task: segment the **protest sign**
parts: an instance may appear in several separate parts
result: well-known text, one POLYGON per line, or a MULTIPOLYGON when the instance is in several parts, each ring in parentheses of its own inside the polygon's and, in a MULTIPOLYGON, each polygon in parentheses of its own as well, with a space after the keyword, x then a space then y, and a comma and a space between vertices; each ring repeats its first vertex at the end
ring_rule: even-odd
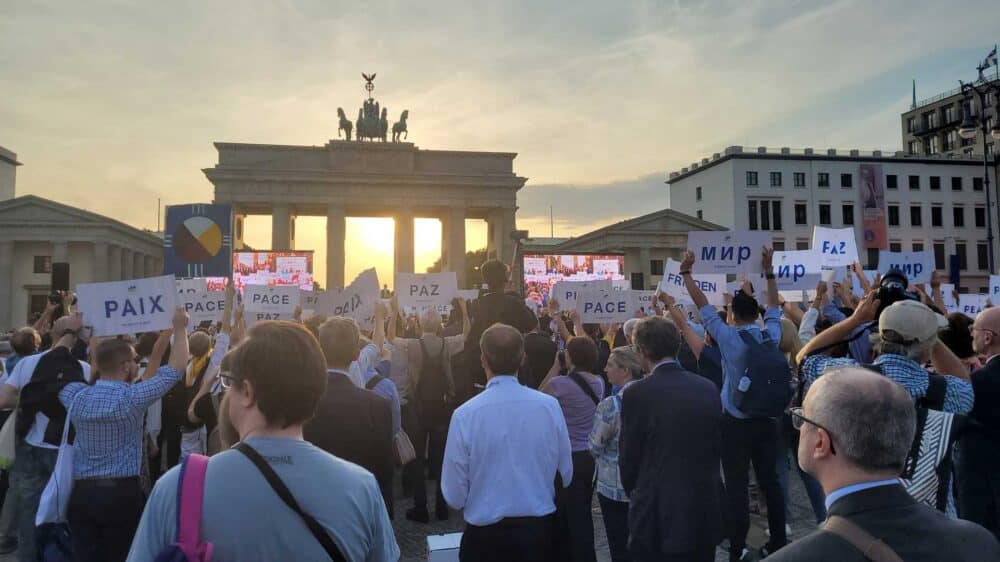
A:
POLYGON ((361 272, 347 287, 340 291, 328 291, 322 294, 318 309, 321 312, 330 316, 343 316, 353 318, 362 330, 371 330, 376 301, 380 300, 379 282, 374 267, 361 272))
POLYGON ((769 233, 752 231, 689 231, 688 236, 688 247, 695 257, 695 262, 692 268, 693 273, 706 274, 761 273, 762 269, 761 263, 763 247, 772 247, 773 240, 769 233))
MULTIPOLYGON (((796 251, 775 251, 772 262, 777 288, 781 291, 798 291, 815 289, 821 277, 820 256, 811 250, 800 250, 796 251)), ((766 279, 762 273, 759 282, 761 286, 766 287, 766 279)))
POLYGON ((458 297, 459 297, 467 301, 471 301, 475 300, 479 298, 479 293, 478 289, 462 290, 461 289, 457 291, 458 297))
POLYGON ((451 301, 457 294, 457 275, 453 272, 419 274, 407 273, 397 273, 395 279, 395 289, 399 305, 405 312, 414 312, 430 308, 441 310, 442 306, 446 310, 450 307, 451 301))
POLYGON ((1000 296, 1000 275, 990 275, 989 282, 989 293, 991 300, 998 302, 998 296, 1000 296))
POLYGON ((184 279, 176 279, 176 285, 178 294, 200 294, 208 292, 207 278, 186 278, 184 279))
POLYGON ((179 303, 182 305, 189 316, 189 327, 196 327, 204 322, 209 322, 216 323, 221 322, 225 306, 226 297, 224 292, 207 292, 205 293, 183 293, 178 296, 179 303))
POLYGON ((959 303, 955 295, 955 285, 948 283, 941 283, 940 289, 945 308, 948 313, 959 311, 959 303))
POLYGON ((635 317, 636 313, 641 313, 645 316, 649 316, 655 314, 653 305, 656 293, 654 290, 630 290, 630 310, 635 317))
MULTIPOLYGON (((665 265, 664 274, 659 285, 659 290, 673 297, 678 304, 694 304, 686 289, 680 273, 680 262, 667 258, 665 265)), ((726 276, 722 274, 701 274, 691 277, 705 295, 709 303, 716 306, 724 306, 724 293, 726 289, 726 276)))
MULTIPOLYGON (((853 294, 859 296, 864 294, 863 288, 857 276, 852 272, 851 274, 853 294)), ((862 273, 868 281, 869 285, 873 285, 875 277, 878 273, 876 270, 863 270, 862 273)))
POLYGON ((900 269, 911 284, 930 283, 931 275, 935 268, 934 254, 930 251, 902 252, 894 252, 881 250, 879 254, 879 263, 878 272, 883 275, 891 269, 900 269))
POLYGON ((576 311, 580 316, 581 323, 596 323, 601 324, 619 322, 623 322, 635 316, 631 308, 631 296, 628 292, 615 290, 607 291, 599 289, 590 288, 577 291, 576 302, 576 311))
POLYGON ((140 279, 77 285, 79 308, 83 314, 84 325, 91 327, 95 336, 112 336, 162 330, 172 327, 172 317, 178 304, 177 286, 172 275, 140 279))
POLYGON ((550 291, 550 297, 553 296, 557 299, 560 311, 576 310, 577 294, 580 290, 593 289, 608 291, 614 290, 610 280, 595 280, 593 281, 562 281, 554 285, 550 291))
POLYGON ((299 287, 288 285, 284 286, 254 285, 246 285, 244 289, 243 299, 245 312, 244 317, 248 326, 262 320, 292 320, 295 309, 300 303, 299 287))
POLYGON ((986 305, 990 295, 978 294, 961 294, 959 297, 959 312, 971 318, 975 319, 977 315, 981 312, 986 305))
POLYGON ((631 281, 627 279, 616 279, 611 281, 613 290, 624 291, 631 290, 631 281))
POLYGON ((848 266, 859 260, 857 248, 855 231, 853 227, 839 229, 815 226, 812 241, 812 250, 820 256, 820 264, 826 266, 848 266))
POLYGON ((164 273, 185 277, 197 277, 230 276, 232 271, 232 206, 223 204, 189 204, 167 206, 164 234, 164 273))

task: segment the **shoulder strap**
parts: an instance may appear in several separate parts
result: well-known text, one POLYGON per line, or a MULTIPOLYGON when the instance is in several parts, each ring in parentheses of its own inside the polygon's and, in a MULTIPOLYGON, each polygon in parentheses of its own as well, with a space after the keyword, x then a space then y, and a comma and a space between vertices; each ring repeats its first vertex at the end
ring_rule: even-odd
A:
POLYGON ((202 518, 205 481, 209 457, 198 454, 191 454, 184 459, 180 471, 180 483, 178 487, 177 531, 177 543, 189 560, 207 560, 211 558, 212 546, 210 542, 199 548, 200 528, 202 518))
POLYGON ((314 518, 303 511, 286 486, 259 453, 247 443, 241 442, 234 448, 246 456, 252 461, 284 503, 301 517, 311 532, 334 562, 346 562, 346 559, 328 533, 314 518))
POLYGON ((902 558, 890 547, 883 541, 874 537, 855 523, 841 516, 831 514, 822 526, 822 530, 838 536, 846 541, 863 554, 870 562, 904 562, 902 558))
POLYGON ((866 369, 876 372, 880 374, 884 374, 883 368, 881 364, 870 363, 860 365, 866 369))
POLYGON ((385 380, 385 377, 383 375, 377 374, 369 380, 366 386, 367 390, 371 391, 383 380, 385 380))
POLYGON ((574 371, 569 373, 567 376, 576 383, 587 396, 593 401, 595 405, 601 401, 593 390, 582 377, 580 374, 574 371))
POLYGON ((936 410, 943 411, 947 386, 946 380, 944 376, 928 373, 928 388, 923 400, 923 405, 928 408, 936 410))

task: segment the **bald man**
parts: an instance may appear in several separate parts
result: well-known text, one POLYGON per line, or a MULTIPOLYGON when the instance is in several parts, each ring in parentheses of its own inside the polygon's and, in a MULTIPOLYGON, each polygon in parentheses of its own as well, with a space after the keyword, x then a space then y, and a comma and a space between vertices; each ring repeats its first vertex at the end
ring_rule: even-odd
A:
POLYGON ((1000 539, 1000 356, 1000 308, 993 307, 983 310, 977 317, 971 327, 974 351, 987 358, 983 367, 971 375, 975 398, 970 417, 974 422, 958 443, 957 480, 959 517, 984 525, 1000 539))
MULTIPOLYGON (((898 478, 914 437, 916 416, 912 398, 904 388, 886 377, 859 367, 847 367, 828 372, 811 386, 802 407, 792 410, 793 425, 800 431, 798 460, 803 469, 817 478, 826 494, 828 518, 821 529, 787 546, 767 559, 777 562, 866 562, 865 549, 891 549, 899 558, 908 562, 1000 560, 1000 544, 987 530, 966 521, 951 520, 929 507, 919 504, 905 491, 898 478), (849 539, 845 527, 868 537, 849 539)), ((886 557, 870 559, 892 560, 886 557)))

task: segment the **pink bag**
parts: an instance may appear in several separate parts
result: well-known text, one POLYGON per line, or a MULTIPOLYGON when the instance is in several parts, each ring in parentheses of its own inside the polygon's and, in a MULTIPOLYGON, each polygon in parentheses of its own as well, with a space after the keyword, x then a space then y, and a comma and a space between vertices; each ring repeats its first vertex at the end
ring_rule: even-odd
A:
POLYGON ((206 474, 209 458, 203 455, 191 454, 184 459, 180 469, 178 501, 177 542, 167 547, 156 556, 155 562, 210 562, 214 545, 207 542, 199 542, 206 474))

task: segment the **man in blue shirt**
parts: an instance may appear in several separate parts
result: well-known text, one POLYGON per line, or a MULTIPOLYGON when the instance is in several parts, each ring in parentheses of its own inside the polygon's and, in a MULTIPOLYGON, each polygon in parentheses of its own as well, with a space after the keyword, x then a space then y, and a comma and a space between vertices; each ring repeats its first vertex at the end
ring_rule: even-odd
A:
MULTIPOLYGON (((741 290, 732 299, 729 324, 724 323, 690 275, 695 259, 693 252, 686 252, 679 270, 691 299, 700 310, 705 328, 717 345, 722 356, 723 382, 721 397, 724 412, 722 428, 722 461, 727 496, 730 548, 730 561, 748 560, 751 554, 746 547, 746 536, 749 529, 749 466, 752 459, 757 481, 765 496, 771 538, 759 553, 765 557, 787 543, 785 506, 777 474, 777 423, 775 418, 749 418, 734 405, 734 395, 744 377, 749 349, 739 333, 745 331, 758 341, 763 341, 763 333, 757 324, 760 314, 757 300, 741 290)), ((764 315, 764 328, 771 341, 778 342, 781 337, 781 314, 776 283, 772 269, 773 249, 763 248, 762 269, 766 276, 768 306, 764 315)))

